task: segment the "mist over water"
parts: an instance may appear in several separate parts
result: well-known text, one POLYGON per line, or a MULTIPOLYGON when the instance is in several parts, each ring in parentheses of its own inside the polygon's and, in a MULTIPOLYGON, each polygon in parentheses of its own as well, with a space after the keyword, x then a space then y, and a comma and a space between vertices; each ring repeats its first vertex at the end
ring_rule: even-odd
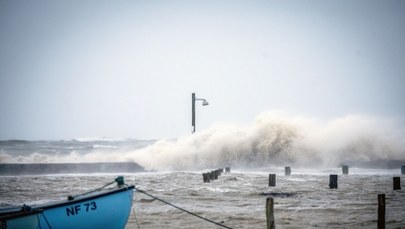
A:
POLYGON ((48 148, 42 146, 33 151, 16 154, 7 150, 0 149, 0 163, 46 163, 69 162, 97 162, 130 161, 136 162, 148 170, 160 171, 187 170, 196 170, 229 166, 243 168, 249 168, 266 167, 270 165, 281 166, 290 165, 304 167, 333 167, 345 163, 352 165, 362 165, 373 162, 384 163, 388 161, 405 161, 405 135, 403 129, 398 121, 361 115, 351 115, 327 121, 298 116, 292 116, 282 112, 270 112, 261 114, 249 125, 228 124, 215 124, 210 128, 194 134, 185 135, 173 140, 146 141, 120 139, 115 141, 110 139, 105 140, 70 141, 61 146, 55 143, 59 148, 55 146, 48 148))

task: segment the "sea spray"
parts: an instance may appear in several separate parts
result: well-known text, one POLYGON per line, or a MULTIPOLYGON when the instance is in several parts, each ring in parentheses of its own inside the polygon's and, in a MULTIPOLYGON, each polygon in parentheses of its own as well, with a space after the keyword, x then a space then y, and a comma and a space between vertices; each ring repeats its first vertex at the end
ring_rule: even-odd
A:
POLYGON ((248 168, 267 167, 272 165, 281 166, 289 165, 310 167, 337 166, 344 162, 348 162, 361 164, 365 162, 376 161, 405 160, 405 135, 399 123, 392 119, 384 119, 361 115, 351 115, 327 121, 307 118, 302 116, 291 116, 282 112, 270 112, 261 114, 249 125, 232 124, 228 123, 216 124, 208 129, 202 130, 194 134, 188 134, 171 140, 165 139, 157 141, 145 141, 130 139, 109 139, 105 140, 101 139, 82 141, 73 140, 69 141, 0 141, 0 163, 32 163, 129 162, 136 162, 148 170, 162 171, 185 170, 197 170, 211 168, 218 168, 226 166, 248 168))
POLYGON ((298 166, 336 166, 344 161, 401 160, 405 159, 405 148, 401 141, 401 135, 394 128, 394 122, 360 115, 352 115, 326 122, 302 117, 291 117, 285 114, 277 112, 260 114, 252 125, 245 126, 225 124, 219 124, 195 134, 184 136, 172 141, 162 140, 151 146, 127 154, 127 158, 136 162, 150 170, 187 170, 222 167, 226 166, 247 167, 259 167, 273 165, 282 166, 286 164, 298 166))
POLYGON ((195 134, 181 137, 174 141, 169 141, 163 140, 144 149, 139 150, 130 155, 134 161, 151 170, 172 170, 199 169, 219 167, 223 167, 229 165, 239 167, 260 167, 272 164, 293 163, 297 160, 299 160, 301 155, 309 155, 312 153, 298 154, 294 152, 296 143, 301 138, 299 126, 287 119, 280 117, 276 117, 272 114, 264 114, 259 116, 253 124, 248 126, 244 126, 225 124, 218 124, 208 129, 195 134))

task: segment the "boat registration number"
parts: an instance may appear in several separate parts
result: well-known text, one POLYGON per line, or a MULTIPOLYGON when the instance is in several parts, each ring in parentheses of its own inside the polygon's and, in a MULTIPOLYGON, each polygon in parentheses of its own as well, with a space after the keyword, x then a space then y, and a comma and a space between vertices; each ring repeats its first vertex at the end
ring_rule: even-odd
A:
POLYGON ((80 213, 94 211, 97 209, 97 205, 96 202, 92 201, 87 203, 75 205, 70 207, 66 208, 66 212, 67 216, 72 216, 80 214, 80 213))

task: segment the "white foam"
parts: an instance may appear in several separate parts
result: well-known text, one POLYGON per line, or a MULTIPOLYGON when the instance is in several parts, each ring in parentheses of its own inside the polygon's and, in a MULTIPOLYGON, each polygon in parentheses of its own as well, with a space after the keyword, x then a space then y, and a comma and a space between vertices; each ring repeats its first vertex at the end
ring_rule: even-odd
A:
POLYGON ((208 129, 192 135, 183 136, 174 141, 161 140, 150 146, 127 154, 127 158, 133 160, 148 169, 155 170, 175 170, 211 168, 228 166, 251 167, 260 167, 272 164, 284 165, 291 164, 298 166, 335 166, 340 162, 354 160, 361 161, 384 160, 405 160, 405 153, 404 134, 398 131, 396 121, 360 115, 351 115, 327 121, 306 118, 301 116, 292 117, 281 112, 270 112, 259 115, 251 125, 245 126, 226 124, 218 124, 208 129))
POLYGON ((107 139, 109 147, 94 147, 90 151, 80 152, 73 151, 67 154, 54 154, 35 152, 28 155, 14 156, 5 152, 0 152, 0 163, 9 163, 105 162, 134 161, 148 170, 161 171, 186 170, 197 170, 221 168, 228 166, 243 168, 254 168, 267 167, 273 165, 280 166, 293 165, 297 167, 301 166, 322 167, 332 167, 346 161, 401 160, 405 160, 405 134, 398 121, 391 119, 378 118, 362 115, 350 115, 330 120, 323 120, 298 116, 292 116, 282 112, 269 112, 260 114, 251 125, 242 125, 226 123, 218 124, 194 134, 185 135, 173 140, 162 139, 152 144, 142 148, 120 147, 114 149, 114 142, 107 139))

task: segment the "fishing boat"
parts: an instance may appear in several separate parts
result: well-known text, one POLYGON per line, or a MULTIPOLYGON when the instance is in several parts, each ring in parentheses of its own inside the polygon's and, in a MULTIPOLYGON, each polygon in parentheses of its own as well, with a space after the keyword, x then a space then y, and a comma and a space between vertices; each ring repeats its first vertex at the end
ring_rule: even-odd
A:
MULTIPOLYGON (((132 205, 133 191, 135 187, 132 185, 129 186, 124 184, 123 177, 118 177, 115 181, 118 185, 111 189, 105 189, 105 186, 101 188, 82 194, 74 196, 69 196, 66 200, 38 205, 34 205, 30 206, 31 210, 37 213, 37 223, 36 227, 4 227, 7 228, 34 228, 49 229, 53 228, 68 229, 74 228, 77 229, 100 228, 121 229, 125 228, 130 212, 132 205)), ((0 217, 5 216, 17 211, 18 208, 12 209, 9 208, 4 210, 0 210, 0 217)), ((26 217, 17 217, 13 220, 22 223, 27 220, 26 217)))

